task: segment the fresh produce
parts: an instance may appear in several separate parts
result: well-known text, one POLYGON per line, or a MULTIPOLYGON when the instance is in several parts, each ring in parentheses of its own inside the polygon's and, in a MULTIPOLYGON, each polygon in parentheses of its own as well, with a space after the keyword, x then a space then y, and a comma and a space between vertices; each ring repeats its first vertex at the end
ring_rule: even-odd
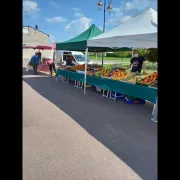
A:
POLYGON ((71 71, 72 70, 72 66, 67 66, 63 68, 65 69, 63 70, 67 70, 71 71))
POLYGON ((112 72, 112 79, 115 80, 120 80, 125 79, 130 75, 124 71, 120 70, 116 70, 112 72))
POLYGON ((72 70, 77 71, 75 70, 84 71, 85 67, 85 64, 81 65, 74 66, 73 65, 72 70))
POLYGON ((104 75, 104 72, 103 71, 99 71, 97 72, 96 72, 95 76, 100 77, 104 75))
POLYGON ((87 71, 87 75, 94 76, 95 76, 96 73, 93 71, 87 71))
POLYGON ((131 83, 135 83, 141 80, 143 78, 139 77, 134 77, 132 78, 127 80, 127 82, 131 83))
POLYGON ((158 78, 158 74, 159 73, 155 72, 153 73, 147 77, 142 80, 141 79, 138 83, 145 85, 149 85, 155 82, 155 80, 156 82, 158 78))

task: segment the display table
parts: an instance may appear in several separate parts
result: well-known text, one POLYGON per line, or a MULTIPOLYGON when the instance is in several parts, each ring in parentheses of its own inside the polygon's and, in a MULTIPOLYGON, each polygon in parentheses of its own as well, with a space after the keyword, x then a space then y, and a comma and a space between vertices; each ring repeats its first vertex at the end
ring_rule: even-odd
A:
MULTIPOLYGON (((142 86, 125 82, 117 81, 110 79, 101 78, 87 75, 87 76, 86 80, 87 84, 96 86, 100 88, 114 92, 121 93, 126 95, 131 96, 142 99, 146 100, 154 104, 156 104, 156 100, 158 95, 157 92, 157 88, 154 88, 142 86)), ((78 74, 80 73, 64 70, 58 69, 56 75, 57 76, 62 76, 64 77, 73 79, 77 81, 84 82, 84 74, 78 74)))

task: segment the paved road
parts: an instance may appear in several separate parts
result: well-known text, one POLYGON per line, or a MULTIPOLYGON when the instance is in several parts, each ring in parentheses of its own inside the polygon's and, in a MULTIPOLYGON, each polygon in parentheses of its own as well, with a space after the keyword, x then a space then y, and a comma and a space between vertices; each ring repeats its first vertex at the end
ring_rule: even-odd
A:
POLYGON ((157 124, 150 121, 152 108, 150 105, 142 106, 138 106, 128 105, 121 101, 114 102, 107 99, 102 99, 100 95, 92 89, 88 89, 88 94, 84 96, 81 90, 74 88, 72 84, 67 85, 60 83, 56 83, 54 78, 44 75, 34 76, 27 73, 23 77, 23 179, 28 180, 137 180, 141 179, 146 180, 157 180, 157 124))

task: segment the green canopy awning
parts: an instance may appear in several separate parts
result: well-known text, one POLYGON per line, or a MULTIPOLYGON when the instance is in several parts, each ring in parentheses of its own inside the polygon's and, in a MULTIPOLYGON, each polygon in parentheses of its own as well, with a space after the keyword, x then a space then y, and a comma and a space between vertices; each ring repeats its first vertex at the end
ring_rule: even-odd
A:
POLYGON ((96 27, 97 26, 93 24, 91 27, 79 35, 74 38, 69 40, 62 43, 57 43, 56 46, 56 50, 64 50, 81 51, 85 51, 85 50, 87 47, 87 40, 94 37, 99 35, 103 33, 100 29, 96 27))

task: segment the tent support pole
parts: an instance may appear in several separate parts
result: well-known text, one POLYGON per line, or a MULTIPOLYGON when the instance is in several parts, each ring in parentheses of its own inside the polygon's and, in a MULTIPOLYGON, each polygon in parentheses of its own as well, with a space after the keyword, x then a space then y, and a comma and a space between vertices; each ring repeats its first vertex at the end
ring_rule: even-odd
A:
POLYGON ((88 48, 86 48, 85 55, 85 68, 84 81, 84 94, 86 94, 86 82, 87 68, 87 62, 88 52, 88 48))

